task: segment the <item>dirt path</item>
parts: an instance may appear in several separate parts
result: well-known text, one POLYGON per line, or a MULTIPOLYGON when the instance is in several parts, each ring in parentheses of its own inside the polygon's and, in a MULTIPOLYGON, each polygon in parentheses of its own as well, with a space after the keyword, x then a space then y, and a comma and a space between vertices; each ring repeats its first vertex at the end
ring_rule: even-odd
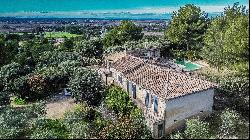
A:
POLYGON ((52 119, 56 119, 63 118, 65 112, 73 110, 74 106, 75 108, 76 103, 74 103, 73 99, 69 96, 61 95, 60 94, 53 96, 53 97, 46 101, 46 117, 52 119))

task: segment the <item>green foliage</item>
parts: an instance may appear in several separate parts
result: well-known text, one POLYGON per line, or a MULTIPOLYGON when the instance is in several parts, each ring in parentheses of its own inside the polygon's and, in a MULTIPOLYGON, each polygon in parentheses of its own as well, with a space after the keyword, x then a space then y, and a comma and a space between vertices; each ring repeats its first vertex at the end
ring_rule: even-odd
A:
POLYGON ((96 38, 89 40, 85 40, 79 43, 76 48, 76 51, 80 53, 81 55, 81 56, 85 57, 94 58, 102 58, 103 52, 103 45, 102 41, 99 38, 95 39, 96 38))
POLYGON ((65 40, 62 45, 60 49, 61 50, 68 51, 72 51, 72 50, 74 47, 74 43, 72 39, 65 39, 65 40))
POLYGON ((66 127, 70 130, 69 133, 69 138, 72 139, 84 139, 91 138, 91 132, 89 127, 87 123, 81 122, 75 122, 66 127))
POLYGON ((220 120, 219 135, 221 138, 229 138, 233 137, 242 138, 246 138, 247 135, 248 137, 247 132, 249 135, 249 130, 248 126, 247 124, 243 124, 245 123, 237 112, 227 109, 226 110, 222 112, 220 116, 220 120), (248 131, 245 130, 247 130, 248 128, 248 131))
POLYGON ((1 67, 0 72, 0 90, 7 90, 11 87, 12 81, 16 78, 20 77, 22 75, 21 70, 21 66, 17 63, 11 63, 7 65, 3 65, 5 66, 1 67))
POLYGON ((16 97, 15 96, 13 100, 16 105, 22 105, 26 104, 26 101, 24 99, 16 97))
POLYGON ((1 111, 1 107, 8 105, 10 102, 10 100, 9 93, 5 92, 0 92, 0 109, 1 111))
POLYGON ((102 100, 104 91, 104 85, 101 78, 98 74, 97 72, 88 69, 80 68, 79 68, 73 77, 71 77, 69 82, 68 85, 69 88, 73 94, 74 99, 78 102, 82 102, 85 101, 90 105, 95 105, 93 106, 99 105, 102 100))
POLYGON ((45 115, 44 114, 44 106, 43 104, 39 104, 37 105, 33 105, 29 107, 21 108, 10 108, 8 107, 1 110, 0 115, 0 138, 3 139, 11 139, 22 138, 26 136, 27 132, 29 132, 30 131, 29 126, 30 121, 34 118, 45 115))
POLYGON ((237 5, 239 4, 234 4, 234 6, 225 9, 225 14, 212 20, 211 24, 209 27, 204 39, 205 43, 205 46, 203 50, 203 58, 209 62, 212 65, 218 68, 220 68, 223 66, 239 65, 239 63, 243 63, 248 62, 249 56, 249 19, 249 15, 244 7, 237 5))
POLYGON ((68 73, 64 73, 64 72, 60 67, 54 66, 50 66, 52 67, 44 67, 40 69, 36 72, 36 74, 41 75, 41 80, 45 80, 44 81, 40 81, 41 86, 45 86, 43 87, 48 89, 43 92, 43 93, 48 92, 47 94, 56 92, 58 90, 65 87, 69 80, 69 75, 66 74, 68 73))
POLYGON ((116 86, 111 86, 108 90, 106 94, 105 103, 107 104, 108 108, 112 109, 116 114, 123 115, 130 114, 131 110, 133 110, 135 107, 131 100, 130 101, 129 94, 127 92, 123 91, 124 90, 120 87, 116 86))
POLYGON ((185 136, 186 138, 191 139, 206 139, 210 138, 211 135, 209 131, 209 124, 206 122, 201 121, 198 119, 189 119, 191 120, 187 120, 186 124, 187 126, 185 132, 184 130, 185 136))
POLYGON ((139 123, 133 119, 125 116, 120 118, 117 121, 109 125, 102 130, 99 135, 99 138, 104 139, 147 139, 151 138, 151 136, 150 132, 147 128, 145 124, 141 122, 139 123))
POLYGON ((127 41, 136 41, 142 39, 143 35, 141 32, 142 32, 142 30, 141 28, 136 26, 133 22, 129 21, 122 21, 120 25, 121 26, 116 27, 107 33, 104 38, 104 43, 105 47, 109 47, 118 45, 122 45, 123 44, 127 41))
POLYGON ((42 67, 43 66, 56 66, 60 63, 68 60, 80 60, 81 58, 79 54, 74 52, 66 52, 55 50, 53 51, 46 51, 42 53, 39 59, 39 61, 38 65, 42 67))
POLYGON ((70 112, 67 112, 64 116, 64 121, 65 125, 69 132, 69 138, 75 139, 84 138, 89 138, 93 135, 95 131, 99 131, 100 127, 105 127, 100 124, 104 122, 100 122, 100 116, 98 116, 96 115, 96 111, 94 110, 85 103, 81 104, 78 104, 74 110, 70 112), (93 122, 94 126, 92 129, 91 125, 93 122))
POLYGON ((7 40, 7 38, 2 38, 4 39, 0 39, 0 66, 2 66, 10 63, 13 62, 14 59, 16 54, 18 53, 18 49, 19 45, 18 46, 18 41, 14 40, 7 40))
POLYGON ((183 134, 178 131, 177 133, 170 135, 170 138, 173 139, 184 139, 183 134))
POLYGON ((165 34, 166 37, 170 42, 175 43, 178 48, 174 48, 178 50, 184 51, 185 57, 187 57, 190 59, 196 57, 193 55, 188 51, 200 51, 201 47, 201 45, 197 46, 197 44, 202 44, 203 42, 202 40, 207 28, 207 19, 203 11, 202 13, 200 8, 190 4, 183 6, 178 11, 173 13, 173 17, 169 25, 165 34), (187 54, 185 53, 189 53, 189 55, 187 54))
POLYGON ((64 73, 64 75, 69 77, 73 75, 78 68, 81 67, 81 63, 78 61, 72 60, 68 60, 63 62, 62 62, 58 64, 58 68, 64 73))
POLYGON ((38 118, 33 122, 32 127, 33 130, 30 136, 31 139, 63 139, 67 138, 67 131, 66 127, 61 120, 56 120, 48 119, 38 118))

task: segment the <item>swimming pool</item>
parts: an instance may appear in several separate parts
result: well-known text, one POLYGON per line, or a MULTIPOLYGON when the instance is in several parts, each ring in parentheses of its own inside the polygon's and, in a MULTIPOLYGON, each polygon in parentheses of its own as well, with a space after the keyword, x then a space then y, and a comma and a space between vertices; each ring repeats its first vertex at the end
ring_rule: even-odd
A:
POLYGON ((187 71, 193 71, 201 68, 201 66, 197 64, 193 63, 189 61, 181 61, 175 60, 175 63, 183 66, 183 69, 187 71))

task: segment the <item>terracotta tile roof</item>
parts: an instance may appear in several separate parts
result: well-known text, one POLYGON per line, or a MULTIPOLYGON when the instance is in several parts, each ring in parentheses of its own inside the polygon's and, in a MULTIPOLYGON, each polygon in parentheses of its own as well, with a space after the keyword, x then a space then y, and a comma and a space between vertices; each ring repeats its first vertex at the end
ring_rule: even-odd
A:
POLYGON ((120 59, 113 63, 112 67, 123 74, 129 80, 134 82, 144 88, 151 91, 158 96, 165 99, 170 99, 194 93, 195 92, 205 90, 210 88, 214 88, 216 85, 212 83, 183 73, 177 72, 169 68, 165 67, 157 66, 145 61, 145 60, 135 57, 127 55, 121 59, 120 59))

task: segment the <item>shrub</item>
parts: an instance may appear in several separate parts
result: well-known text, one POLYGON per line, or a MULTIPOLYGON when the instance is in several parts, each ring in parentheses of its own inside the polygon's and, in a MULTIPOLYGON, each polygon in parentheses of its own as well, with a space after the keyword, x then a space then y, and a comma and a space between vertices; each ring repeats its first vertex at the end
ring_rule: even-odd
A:
POLYGON ((86 121, 87 112, 91 109, 89 107, 86 103, 80 103, 82 104, 77 104, 77 105, 74 110, 70 112, 66 112, 64 116, 64 122, 67 124, 65 125, 69 125, 75 122, 81 122, 86 121))
POLYGON ((91 134, 88 124, 84 122, 76 122, 74 123, 73 123, 68 126, 67 127, 69 131, 69 138, 72 139, 83 139, 90 138, 91 136, 91 134))
POLYGON ((176 133, 169 136, 171 137, 169 138, 174 139, 184 139, 183 134, 179 132, 176 133))
POLYGON ((249 131, 248 125, 246 124, 244 124, 244 122, 240 115, 236 112, 232 110, 227 109, 221 113, 220 117, 221 123, 219 129, 219 136, 223 138, 230 138, 235 137, 246 138, 246 136, 249 131), (246 134, 246 132, 247 128, 248 130, 246 134))
POLYGON ((31 133, 30 138, 33 139, 63 139, 67 138, 67 130, 65 126, 61 120, 42 119, 41 119, 39 117, 38 120, 37 118, 33 124, 32 129, 35 130, 31 133))
POLYGON ((30 131, 29 124, 32 119, 35 118, 42 116, 44 116, 44 104, 39 104, 37 105, 32 105, 31 107, 19 108, 12 108, 8 107, 2 110, 1 109, 0 116, 0 138, 3 139, 9 139, 24 138, 29 131, 30 131))
MULTIPOLYGON (((56 51, 46 51, 42 53, 39 59, 39 61, 38 66, 41 67, 56 66, 62 62, 69 60, 79 60, 82 58, 80 57, 79 53, 75 52, 66 52, 60 51, 54 50, 56 51)), ((78 61, 80 62, 82 61, 78 61)))
POLYGON ((205 122, 201 121, 199 120, 201 119, 190 119, 189 121, 188 119, 186 123, 187 127, 186 125, 186 130, 184 131, 185 135, 186 138, 191 139, 206 139, 210 138, 211 135, 209 131, 209 124, 205 122))
POLYGON ((81 102, 86 101, 89 105, 93 105, 95 106, 99 105, 102 100, 104 91, 104 85, 101 78, 98 74, 97 72, 87 69, 79 68, 81 69, 78 69, 76 74, 72 77, 70 79, 68 86, 71 91, 72 91, 74 99, 78 102, 81 102))
POLYGON ((73 75, 78 67, 81 67, 81 65, 79 61, 72 60, 69 60, 62 62, 58 65, 59 69, 61 69, 65 75, 69 76, 69 77, 73 75))
POLYGON ((16 105, 22 105, 26 104, 26 101, 23 99, 16 97, 15 96, 13 100, 16 105))
POLYGON ((123 89, 117 86, 113 86, 108 89, 107 94, 105 100, 106 105, 107 103, 108 108, 112 109, 116 114, 124 115, 129 114, 130 114, 130 111, 135 107, 131 100, 130 101, 129 94, 127 92, 123 91, 123 89))
POLYGON ((5 106, 9 104, 10 102, 10 100, 9 93, 5 92, 0 92, 0 110, 2 106, 5 106))
POLYGON ((151 134, 144 123, 138 123, 138 122, 133 120, 132 118, 124 116, 124 117, 119 118, 118 121, 111 124, 106 127, 100 132, 99 137, 99 138, 104 139, 146 139, 151 138, 151 134))
POLYGON ((9 87, 10 83, 11 85, 12 80, 20 76, 21 74, 21 66, 17 63, 10 63, 12 64, 5 65, 1 67, 0 72, 0 90, 3 90, 1 89, 7 90, 5 89, 3 89, 9 87))
POLYGON ((59 67, 55 66, 56 67, 44 67, 36 71, 35 73, 41 75, 43 77, 46 84, 47 90, 47 94, 53 93, 62 88, 66 87, 67 82, 68 84, 69 78, 66 74, 65 76, 65 74, 59 67))
POLYGON ((92 40, 84 41, 79 44, 78 45, 76 49, 76 51, 80 53, 81 55, 82 56, 92 58, 102 58, 103 52, 103 45, 100 39, 90 39, 92 40))

